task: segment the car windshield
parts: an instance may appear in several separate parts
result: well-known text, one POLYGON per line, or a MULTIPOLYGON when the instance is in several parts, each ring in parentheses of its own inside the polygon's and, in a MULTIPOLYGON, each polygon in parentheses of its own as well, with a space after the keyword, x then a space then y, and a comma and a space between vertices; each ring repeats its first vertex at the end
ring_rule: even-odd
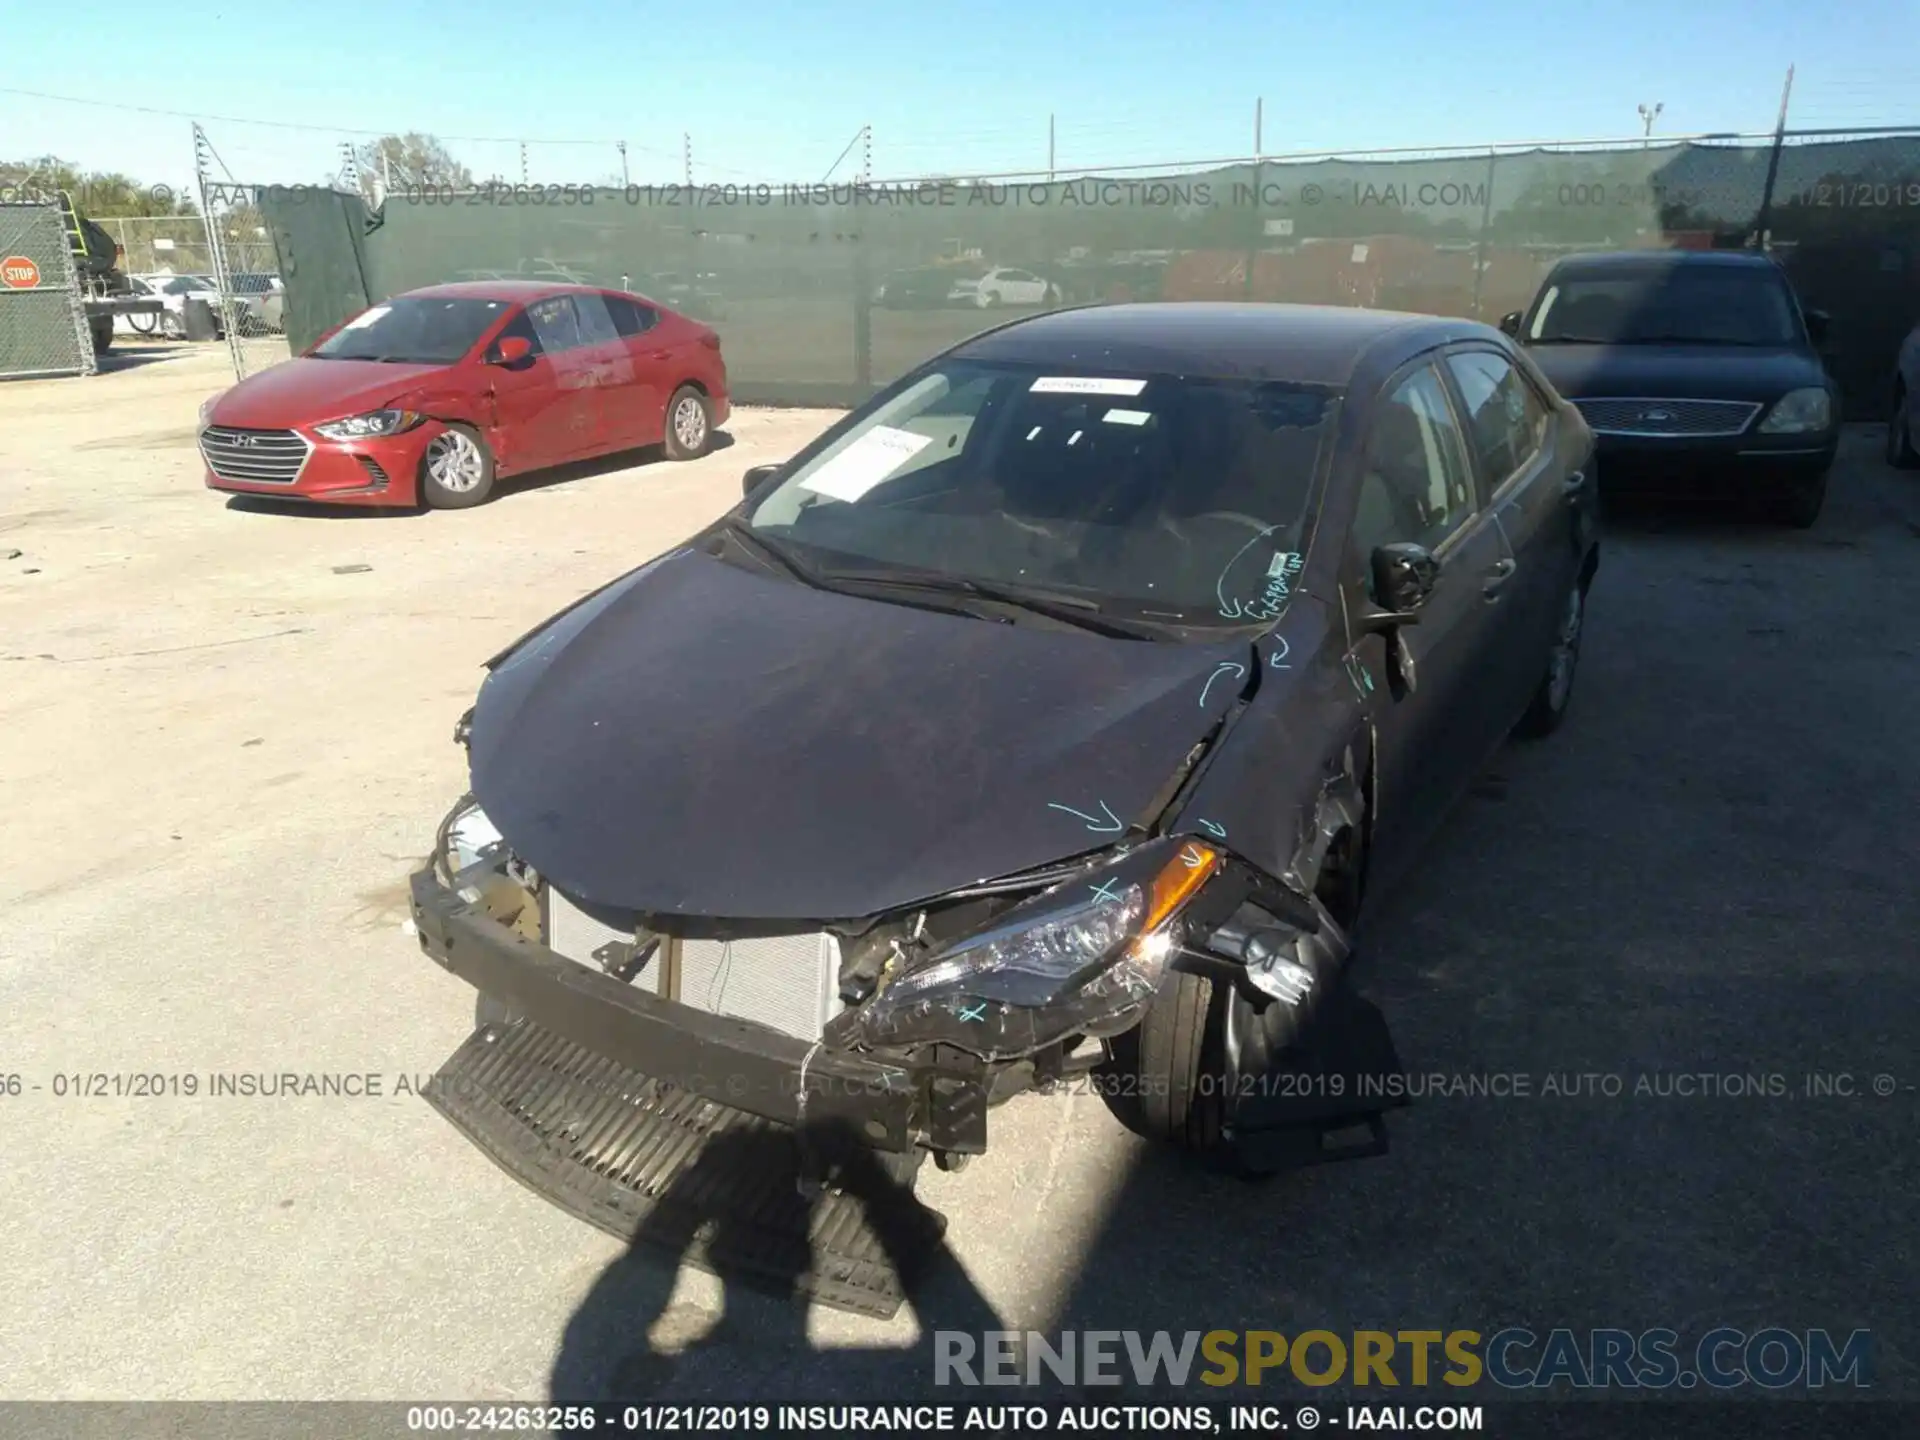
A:
POLYGON ((208 291, 215 289, 215 284, 210 278, 193 276, 171 278, 164 286, 165 294, 183 294, 208 291))
POLYGON ((451 364, 469 353, 480 338, 511 306, 506 300, 402 296, 365 311, 310 352, 317 358, 374 360, 427 364, 451 364))
POLYGON ((1567 278, 1549 284, 1528 328, 1528 338, 1544 343, 1687 343, 1768 346, 1798 344, 1800 329, 1792 300, 1781 277, 1760 269, 1727 269, 1680 265, 1656 273, 1567 278))
POLYGON ((1337 409, 1335 392, 1318 387, 1161 374, 1091 375, 957 361, 939 365, 891 396, 878 399, 846 432, 789 474, 749 512, 747 526, 825 574, 907 572, 1008 587, 1168 624, 1219 627, 1276 619, 1299 560, 1312 490, 1337 409))

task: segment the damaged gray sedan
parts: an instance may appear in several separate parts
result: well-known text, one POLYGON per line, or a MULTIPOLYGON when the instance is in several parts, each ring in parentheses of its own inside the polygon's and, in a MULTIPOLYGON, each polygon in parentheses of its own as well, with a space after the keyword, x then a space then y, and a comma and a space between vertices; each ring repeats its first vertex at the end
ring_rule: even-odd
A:
POLYGON ((988 1146, 994 1106, 1024 1092, 1092 1083, 1133 1130, 1245 1171, 1380 1150, 1393 1046, 1349 975, 1357 920, 1510 732, 1551 732, 1568 711, 1596 551, 1589 429, 1501 333, 1471 322, 1352 310, 1260 305, 1158 304, 1090 308, 1027 318, 967 340, 893 384, 784 464, 748 472, 744 502, 692 540, 595 592, 498 656, 457 736, 468 747, 472 789, 443 823, 433 863, 413 878, 413 915, 426 953, 479 990, 479 1028, 444 1068, 434 1103, 491 1157, 555 1202, 618 1234, 694 1232, 694 1220, 662 1221, 678 1176, 726 1137, 737 1173, 692 1207, 732 1206, 740 1251, 814 1238, 834 1253, 806 1285, 830 1301, 887 1313, 899 1297, 881 1239, 813 1217, 767 1237, 768 1187, 841 1204, 849 1166, 907 1184, 926 1157, 952 1170, 988 1146))

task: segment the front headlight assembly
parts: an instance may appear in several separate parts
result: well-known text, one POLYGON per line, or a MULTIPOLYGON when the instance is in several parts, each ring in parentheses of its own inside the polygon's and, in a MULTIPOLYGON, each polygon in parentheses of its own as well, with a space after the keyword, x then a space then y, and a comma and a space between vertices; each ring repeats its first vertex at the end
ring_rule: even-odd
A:
POLYGON ((316 433, 333 440, 349 440, 382 437, 400 433, 413 428, 422 422, 425 417, 415 412, 397 409, 383 409, 335 421, 318 424, 312 427, 316 433))
POLYGON ((1832 407, 1830 393, 1823 387, 1806 387, 1789 392, 1776 403, 1758 428, 1761 434, 1791 434, 1824 432, 1832 426, 1832 407))
POLYGON ((1023 1056, 1075 1034, 1097 1039, 1129 1029, 1146 1010, 1183 939, 1179 914, 1223 864, 1223 853, 1199 841, 1176 837, 1148 843, 1109 863, 1053 887, 1005 912, 991 927, 963 938, 918 964, 888 974, 872 1000, 836 1020, 858 1046, 950 1043, 989 1061, 1023 1056))

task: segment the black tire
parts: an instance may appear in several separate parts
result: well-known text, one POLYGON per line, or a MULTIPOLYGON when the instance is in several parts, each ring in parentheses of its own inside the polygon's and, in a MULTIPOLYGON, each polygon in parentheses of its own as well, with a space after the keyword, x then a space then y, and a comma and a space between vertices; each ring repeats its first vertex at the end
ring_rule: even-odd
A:
MULTIPOLYGON (((1230 1096, 1237 1091, 1236 1077, 1227 1074, 1224 1039, 1228 1006, 1245 1003, 1230 988, 1189 972, 1171 971, 1138 1027, 1110 1041, 1105 1092, 1117 1118, 1137 1135, 1171 1144, 1211 1164, 1237 1171, 1237 1157, 1226 1134, 1230 1096)), ((1366 871, 1365 817, 1356 829, 1343 831, 1330 848, 1316 893, 1340 925, 1350 933, 1358 921, 1366 871)), ((1362 794, 1370 782, 1362 776, 1362 794)))
POLYGON ((676 461, 692 460, 708 452, 712 444, 711 406, 707 396, 695 386, 689 384, 678 387, 669 401, 665 416, 663 446, 667 458, 676 461), (692 430, 697 418, 697 436, 692 430))
POLYGON ((1218 1156, 1223 1149, 1226 1090, 1222 1044, 1225 1006, 1233 996, 1210 980, 1187 972, 1169 971, 1139 1026, 1109 1042, 1112 1082, 1103 1092, 1115 1096, 1117 1117, 1138 1134, 1202 1157, 1218 1156))
POLYGON ((1779 523, 1794 529, 1811 529, 1816 523, 1823 507, 1827 491, 1827 476, 1823 474, 1815 480, 1801 483, 1782 493, 1776 500, 1775 513, 1779 523))
POLYGON ((1908 412, 1908 399, 1903 389, 1896 389, 1893 410, 1887 426, 1885 459, 1891 467, 1903 470, 1920 469, 1920 449, 1916 449, 1908 412))
POLYGON ((185 339, 186 333, 183 319, 172 312, 163 312, 159 318, 159 328, 162 338, 176 341, 185 339))
POLYGON ((1531 700, 1514 733, 1521 738, 1542 738, 1555 732, 1564 722, 1572 697, 1584 624, 1588 587, 1583 577, 1575 583, 1557 627, 1545 670, 1531 700), (1564 675, 1560 667, 1564 659, 1564 675))
POLYGON ((464 424, 448 424, 444 433, 431 440, 421 460, 418 475, 418 494, 424 504, 435 509, 472 508, 486 502, 491 496, 495 481, 495 461, 484 439, 476 429, 464 424), (446 465, 445 480, 435 477, 443 459, 446 465), (463 484, 454 484, 456 475, 463 478, 472 473, 472 479, 463 484), (476 464, 477 474, 468 468, 476 464))

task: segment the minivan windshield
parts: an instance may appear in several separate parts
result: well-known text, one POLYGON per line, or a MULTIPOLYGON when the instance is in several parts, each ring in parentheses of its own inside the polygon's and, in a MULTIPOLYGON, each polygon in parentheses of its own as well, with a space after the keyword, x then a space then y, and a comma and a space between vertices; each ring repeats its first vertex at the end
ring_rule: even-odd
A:
POLYGON ((1318 386, 1157 374, 1099 375, 955 360, 939 365, 869 411, 752 506, 745 523, 755 534, 782 546, 822 575, 920 574, 1008 587, 1176 625, 1240 625, 1276 619, 1298 569, 1314 484, 1333 426, 1338 396, 1318 386))
POLYGON ((349 322, 310 352, 316 358, 371 360, 427 364, 452 364, 467 354, 487 330, 511 308, 509 301, 489 299, 401 297, 374 306, 349 322))
POLYGON ((1680 343, 1784 347, 1802 343, 1796 308, 1782 278, 1761 268, 1726 268, 1680 265, 1640 274, 1568 277, 1552 282, 1542 296, 1526 335, 1535 342, 1627 344, 1680 343))

